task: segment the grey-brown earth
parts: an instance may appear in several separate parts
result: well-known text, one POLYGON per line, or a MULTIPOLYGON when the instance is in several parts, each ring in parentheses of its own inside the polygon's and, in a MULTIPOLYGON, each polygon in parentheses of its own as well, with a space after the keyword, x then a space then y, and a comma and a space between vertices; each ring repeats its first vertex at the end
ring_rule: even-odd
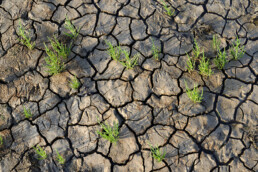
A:
POLYGON ((0 0, 0 135, 3 139, 3 143, 0 147, 0 172, 53 171, 105 171, 130 172, 153 171, 185 171, 208 172, 231 171, 235 172, 258 171, 257 137, 258 93, 257 75, 258 71, 258 0, 170 0, 166 1, 176 10, 173 17, 167 16, 160 1, 152 0, 0 0), (232 60, 227 64, 224 70, 218 70, 213 66, 214 73, 210 78, 203 77, 196 72, 188 73, 186 68, 187 54, 192 51, 194 37, 210 59, 215 57, 211 47, 213 34, 218 34, 222 43, 220 47, 228 49, 235 39, 239 37, 246 50, 244 57, 236 61, 232 60), (48 41, 47 37, 57 33, 60 39, 67 39, 64 34, 64 22, 66 14, 77 28, 81 27, 80 34, 73 45, 71 53, 66 63, 66 71, 52 77, 46 72, 44 47, 43 43, 48 41), (140 53, 139 65, 133 69, 127 70, 120 64, 109 57, 104 40, 110 41, 115 45, 120 44, 133 54, 140 53), (100 129, 98 118, 111 124, 115 121, 119 122, 120 132, 117 144, 111 144, 96 133, 100 129), (36 44, 35 49, 31 51, 19 43, 17 32, 19 18, 36 44), (204 88, 204 101, 196 105, 187 97, 184 80, 188 82, 191 89, 195 83, 204 88), (151 157, 149 142, 167 152, 164 160, 159 163, 151 157), (161 60, 156 62, 152 57, 152 40, 161 47, 161 60), (47 153, 48 158, 39 161, 32 146, 41 145, 47 153), (82 84, 78 91, 73 91, 69 86, 69 80, 76 75, 82 84), (23 106, 30 108, 33 115, 32 119, 26 119, 23 113, 23 106), (56 149, 66 160, 65 165, 61 165, 56 161, 56 149))

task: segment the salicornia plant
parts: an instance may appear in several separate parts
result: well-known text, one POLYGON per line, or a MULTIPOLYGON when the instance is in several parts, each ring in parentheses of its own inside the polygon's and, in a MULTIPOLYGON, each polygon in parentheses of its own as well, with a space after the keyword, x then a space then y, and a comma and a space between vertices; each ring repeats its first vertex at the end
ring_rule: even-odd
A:
POLYGON ((51 75, 53 74, 54 75, 59 73, 63 71, 64 69, 64 63, 60 57, 61 56, 58 56, 55 52, 51 50, 44 44, 45 46, 45 50, 48 56, 49 57, 45 57, 46 65, 47 63, 46 68, 48 69, 47 72, 51 75))
POLYGON ((70 33, 66 33, 65 31, 65 35, 69 36, 70 38, 75 39, 78 37, 80 30, 80 28, 78 29, 72 24, 70 20, 66 17, 65 23, 64 26, 66 29, 70 31, 70 33))
POLYGON ((132 58, 130 58, 129 53, 128 51, 124 50, 122 50, 122 54, 123 53, 125 58, 124 59, 119 61, 122 65, 126 67, 126 69, 131 69, 138 64, 139 54, 134 55, 132 58))
POLYGON ((80 87, 80 82, 75 75, 72 80, 70 82, 70 86, 71 88, 76 90, 77 89, 80 87))
POLYGON ((33 147, 33 148, 38 156, 39 161, 40 160, 43 160, 47 158, 46 150, 45 152, 43 149, 44 148, 41 148, 38 144, 37 147, 33 147))
POLYGON ((71 43, 69 47, 68 47, 61 42, 59 42, 57 38, 54 36, 53 40, 50 38, 48 38, 54 51, 56 52, 58 56, 63 58, 66 59, 67 59, 68 56, 71 50, 71 43))
POLYGON ((172 16, 174 15, 175 10, 172 9, 172 7, 168 6, 166 2, 163 0, 161 0, 163 7, 166 11, 166 14, 171 17, 172 16))
POLYGON ((195 103, 200 103, 202 101, 203 97, 203 88, 201 92, 198 90, 197 85, 194 84, 194 86, 193 90, 190 90, 187 85, 186 80, 185 82, 186 92, 189 98, 195 103))
POLYGON ((116 143, 119 138, 119 128, 118 123, 115 123, 114 121, 113 126, 112 128, 110 125, 104 123, 100 123, 99 121, 99 123, 102 129, 102 131, 97 131, 98 134, 103 138, 111 142, 112 143, 116 143))
POLYGON ((35 47, 35 42, 31 43, 31 39, 27 34, 27 33, 21 23, 21 21, 19 21, 18 33, 17 31, 18 36, 20 36, 19 40, 22 44, 26 46, 31 50, 35 47))
POLYGON ((213 49, 217 51, 220 49, 220 41, 218 39, 217 35, 213 35, 213 49))
POLYGON ((199 57, 201 53, 200 48, 196 40, 194 38, 194 47, 192 52, 193 56, 191 57, 186 53, 188 58, 187 63, 187 69, 190 74, 195 68, 196 66, 196 61, 199 57))
POLYGON ((28 119, 32 117, 33 116, 30 110, 31 109, 26 109, 25 106, 23 107, 24 111, 25 118, 29 118, 28 119))
POLYGON ((154 59, 158 61, 159 59, 159 53, 161 52, 160 48, 156 46, 153 40, 152 41, 152 54, 154 59))
POLYGON ((187 69, 190 74, 195 68, 195 59, 190 57, 187 53, 188 60, 187 61, 187 69))
POLYGON ((111 57, 113 60, 118 61, 119 61, 120 57, 120 56, 122 52, 120 45, 116 47, 113 46, 111 42, 107 41, 104 42, 109 46, 108 53, 111 57))
POLYGON ((3 145, 3 139, 1 135, 0 138, 0 145, 3 145))
POLYGON ((61 156, 57 150, 56 149, 57 156, 57 160, 59 163, 60 164, 65 164, 65 159, 61 156))
POLYGON ((241 58, 242 58, 245 53, 244 46, 241 46, 239 38, 237 37, 236 41, 234 41, 236 42, 232 44, 234 45, 230 48, 231 56, 232 54, 232 59, 237 60, 241 58))
POLYGON ((150 143, 151 156, 156 160, 158 161, 156 162, 161 162, 165 157, 166 153, 165 149, 162 154, 161 150, 157 147, 159 146, 152 146, 150 143))
POLYGON ((227 62, 228 62, 227 57, 227 53, 226 55, 225 47, 223 52, 219 50, 218 51, 218 55, 217 56, 214 60, 215 65, 219 68, 217 69, 221 69, 219 70, 223 69, 227 62))
POLYGON ((193 56, 196 61, 199 57, 201 53, 200 48, 196 40, 194 38, 194 42, 193 55, 193 56))
POLYGON ((212 73, 213 75, 213 72, 211 68, 209 63, 209 59, 206 59, 205 55, 204 57, 204 51, 203 53, 203 57, 201 58, 200 63, 198 67, 200 71, 200 74, 204 76, 209 76, 207 77, 211 76, 212 73))

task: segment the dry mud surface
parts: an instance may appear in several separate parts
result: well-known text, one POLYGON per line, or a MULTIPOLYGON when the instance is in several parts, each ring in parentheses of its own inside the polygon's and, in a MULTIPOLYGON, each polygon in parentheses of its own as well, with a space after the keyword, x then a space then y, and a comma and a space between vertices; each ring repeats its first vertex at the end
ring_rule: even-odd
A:
POLYGON ((166 1, 176 10, 173 17, 167 16, 160 2, 152 0, 0 0, 0 134, 4 141, 0 148, 0 172, 15 171, 19 172, 34 171, 54 172, 63 171, 113 171, 120 172, 163 171, 191 171, 202 172, 213 171, 218 172, 225 171, 239 172, 258 171, 257 138, 258 86, 257 82, 258 66, 258 0, 172 0, 166 1), (214 53, 211 48, 213 34, 218 34, 222 43, 221 48, 229 49, 237 35, 247 51, 240 60, 230 60, 223 70, 219 70, 213 65, 214 74, 210 77, 203 77, 196 71, 188 74, 186 66, 187 56, 193 49, 194 38, 212 61, 214 53), (49 45, 47 37, 55 34, 64 41, 70 41, 64 34, 64 22, 66 14, 74 25, 81 28, 80 34, 73 45, 72 52, 66 62, 66 68, 62 73, 52 76, 46 72, 44 42, 49 45), (139 64, 133 69, 127 70, 107 54, 107 47, 104 40, 110 41, 115 45, 119 44, 133 54, 140 53, 139 64), (111 144, 96 133, 100 128, 98 118, 111 124, 115 121, 119 122, 120 132, 117 144, 111 144), (19 42, 17 32, 19 18, 36 43, 35 49, 31 51, 19 42), (192 90, 195 83, 204 90, 203 102, 194 104, 187 96, 184 79, 192 90), (149 142, 168 152, 162 162, 158 162, 151 157, 149 142), (39 161, 32 146, 41 145, 48 155, 47 159, 39 161), (161 58, 158 62, 152 58, 152 39, 161 49, 161 58), (81 87, 76 91, 72 90, 68 84, 71 78, 76 75, 80 79, 81 87), (29 107, 33 115, 32 119, 26 119, 23 113, 23 106, 29 107), (67 161, 62 166, 56 161, 56 149, 67 161))

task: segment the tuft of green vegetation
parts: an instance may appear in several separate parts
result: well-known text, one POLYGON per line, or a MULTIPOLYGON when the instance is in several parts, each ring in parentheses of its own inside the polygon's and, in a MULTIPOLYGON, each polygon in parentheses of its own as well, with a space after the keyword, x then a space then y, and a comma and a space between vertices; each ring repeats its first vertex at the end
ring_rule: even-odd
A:
POLYGON ((194 38, 194 45, 193 52, 194 58, 196 61, 199 57, 201 53, 200 48, 196 40, 194 38))
POLYGON ((152 39, 152 54, 154 59, 158 61, 159 59, 159 54, 161 51, 161 49, 155 45, 154 41, 152 39))
POLYGON ((175 10, 172 9, 172 7, 168 6, 166 2, 163 0, 161 0, 163 7, 166 11, 166 14, 171 17, 172 16, 174 15, 175 10))
POLYGON ((212 73, 213 75, 213 72, 211 68, 209 63, 209 59, 206 60, 206 56, 205 58, 204 53, 203 51, 203 57, 201 58, 199 66, 198 65, 200 72, 200 74, 204 76, 209 76, 207 77, 211 76, 212 73))
POLYGON ((21 21, 19 21, 19 25, 17 34, 19 35, 17 36, 20 36, 19 40, 22 44, 26 46, 31 50, 35 47, 35 42, 31 43, 31 39, 28 35, 21 23, 21 21))
POLYGON ((119 61, 122 51, 120 45, 116 47, 114 47, 111 43, 111 42, 105 40, 105 43, 109 46, 108 53, 111 57, 113 60, 118 61, 119 61))
POLYGON ((66 19, 65 22, 64 27, 72 33, 66 33, 65 31, 65 35, 66 35, 73 39, 76 39, 78 36, 81 28, 77 29, 71 22, 67 17, 66 15, 66 19))
POLYGON ((220 45, 221 43, 218 39, 217 35, 213 35, 213 49, 217 51, 220 50, 220 45))
POLYGON ((110 125, 104 123, 100 123, 99 121, 99 123, 103 131, 97 131, 98 134, 103 138, 110 141, 111 143, 115 143, 116 145, 116 143, 119 138, 119 128, 118 123, 115 123, 114 121, 113 126, 112 128, 110 125))
POLYGON ((40 156, 38 158, 39 160, 43 160, 47 158, 46 150, 45 152, 43 149, 44 148, 41 148, 38 144, 37 147, 33 147, 33 148, 38 156, 40 156))
POLYGON ((245 53, 244 46, 240 46, 241 44, 239 39, 238 36, 234 44, 233 42, 233 46, 230 48, 230 52, 232 56, 232 59, 237 60, 241 58, 242 58, 245 53))
POLYGON ((75 75, 74 77, 70 82, 70 86, 71 88, 76 90, 77 89, 80 87, 80 82, 75 75))
POLYGON ((55 35, 53 39, 49 38, 48 38, 54 51, 56 52, 58 56, 64 58, 62 59, 67 59, 68 56, 71 50, 71 43, 69 47, 68 47, 61 42, 59 42, 57 38, 56 39, 55 35))
POLYGON ((157 147, 159 146, 152 146, 150 143, 149 146, 150 144, 151 156, 156 160, 158 161, 156 162, 161 162, 165 157, 166 153, 165 149, 162 154, 161 150, 157 147))
POLYGON ((54 52, 48 48, 45 44, 44 42, 45 48, 45 50, 48 56, 49 57, 45 57, 45 61, 47 65, 46 64, 46 68, 48 68, 47 72, 51 75, 53 74, 54 75, 59 73, 63 71, 64 69, 64 63, 60 57, 54 52))
POLYGON ((195 103, 200 103, 202 101, 203 97, 203 88, 201 92, 198 90, 197 85, 194 84, 194 86, 193 90, 190 90, 186 82, 187 81, 183 81, 185 82, 186 92, 189 98, 195 103))
POLYGON ((191 57, 187 54, 188 59, 187 64, 187 69, 190 74, 195 68, 195 59, 193 58, 189 58, 191 57))
POLYGON ((30 110, 31 109, 26 109, 25 106, 23 106, 25 118, 29 119, 30 118, 33 116, 30 110))
POLYGON ((3 139, 1 135, 0 138, 0 145, 3 145, 3 139))
POLYGON ((57 150, 56 149, 57 156, 57 160, 59 163, 60 164, 65 164, 65 159, 61 156, 57 150))
POLYGON ((134 57, 130 58, 129 53, 129 52, 125 50, 122 50, 122 54, 123 53, 125 57, 124 59, 119 61, 122 65, 126 67, 126 69, 133 69, 135 65, 136 66, 138 64, 139 54, 134 55, 134 57))
POLYGON ((218 55, 217 56, 214 60, 215 65, 219 68, 217 69, 221 69, 219 70, 223 69, 227 62, 228 62, 225 47, 223 52, 221 52, 218 48, 218 55))

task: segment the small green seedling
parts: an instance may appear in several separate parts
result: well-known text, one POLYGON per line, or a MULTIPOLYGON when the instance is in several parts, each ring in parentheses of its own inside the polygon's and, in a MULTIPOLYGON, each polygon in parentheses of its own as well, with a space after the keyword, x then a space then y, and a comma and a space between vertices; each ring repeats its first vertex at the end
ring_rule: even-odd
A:
POLYGON ((45 46, 45 50, 48 56, 49 57, 45 57, 46 67, 48 69, 47 72, 51 75, 53 74, 54 75, 59 73, 63 71, 64 69, 64 63, 60 57, 54 52, 51 50, 44 44, 45 46))
POLYGON ((54 51, 56 52, 58 56, 64 58, 62 59, 67 59, 68 56, 71 51, 71 43, 69 47, 68 47, 62 43, 58 41, 58 39, 54 36, 53 40, 50 38, 48 38, 54 51))
POLYGON ((217 35, 213 35, 213 49, 217 51, 220 50, 220 45, 221 43, 218 39, 217 35))
POLYGON ((125 59, 119 61, 122 65, 126 67, 126 69, 133 69, 135 65, 136 66, 138 64, 139 54, 134 55, 134 57, 130 58, 129 53, 128 51, 124 50, 122 50, 123 55, 124 53, 125 59))
POLYGON ((239 38, 238 39, 238 36, 236 40, 234 44, 233 42, 233 46, 229 49, 232 49, 230 50, 232 57, 232 59, 237 60, 241 58, 242 58, 245 53, 244 46, 241 46, 239 38))
POLYGON ((109 46, 108 53, 111 57, 113 60, 118 61, 119 61, 122 51, 120 45, 116 47, 115 47, 110 43, 112 42, 106 41, 104 42, 109 46))
POLYGON ((65 159, 61 156, 57 150, 56 149, 57 156, 57 160, 59 163, 60 164, 65 164, 65 159))
POLYGON ((227 62, 228 62, 226 52, 224 47, 224 51, 222 53, 218 48, 218 54, 216 58, 214 60, 215 65, 219 68, 217 69, 221 69, 219 70, 223 69, 227 62))
POLYGON ((115 123, 114 121, 113 126, 112 128, 110 125, 104 123, 100 123, 99 121, 99 123, 103 131, 97 131, 98 134, 103 138, 111 142, 111 143, 115 143, 116 145, 116 143, 119 138, 119 128, 118 123, 115 123))
POLYGON ((1 135, 0 138, 0 145, 3 145, 3 139, 1 135))
POLYGON ((66 33, 65 31, 65 35, 66 35, 73 39, 76 39, 78 36, 81 28, 77 29, 71 22, 66 16, 66 18, 65 22, 64 27, 72 33, 66 33))
POLYGON ((30 110, 31 109, 26 109, 25 106, 23 106, 25 118, 29 119, 30 118, 33 116, 30 110))
POLYGON ((156 146, 152 146, 150 143, 151 156, 156 160, 158 161, 156 162, 161 162, 165 157, 166 153, 165 149, 162 154, 161 150, 157 147, 159 146, 154 147, 156 146))
POLYGON ((159 54, 161 51, 161 49, 155 45, 154 41, 152 39, 152 54, 154 59, 158 61, 159 59, 159 54))
POLYGON ((47 158, 46 150, 45 152, 43 149, 44 148, 41 148, 38 144, 37 147, 33 147, 33 148, 38 156, 40 156, 38 158, 39 160, 43 160, 47 158))
POLYGON ((170 16, 170 17, 174 15, 175 10, 172 9, 172 7, 169 7, 165 1, 161 0, 162 3, 163 5, 163 8, 166 10, 166 14, 169 16, 170 16), (173 10, 173 11, 172 10, 173 10))
POLYGON ((195 68, 195 59, 193 58, 189 58, 191 57, 187 54, 188 59, 187 64, 187 69, 190 74, 195 68))
POLYGON ((193 90, 190 90, 186 82, 185 80, 185 82, 186 92, 189 98, 195 103, 200 103, 202 101, 203 97, 203 88, 201 92, 200 94, 200 92, 197 87, 198 86, 194 84, 194 86, 193 90))
POLYGON ((71 88, 76 90, 77 89, 80 87, 80 82, 75 75, 74 77, 70 82, 70 86, 71 88))
POLYGON ((213 75, 213 72, 211 68, 209 63, 209 59, 206 60, 206 56, 205 58, 204 53, 203 51, 203 57, 201 58, 199 66, 198 65, 200 72, 200 74, 204 76, 209 76, 207 77, 211 76, 212 73, 213 75))
POLYGON ((26 46, 31 50, 35 47, 35 42, 31 43, 31 38, 29 38, 29 35, 28 37, 27 33, 21 23, 21 21, 19 21, 19 25, 17 34, 19 35, 17 36, 20 36, 19 40, 22 44, 26 46))
POLYGON ((193 50, 194 58, 196 61, 198 59, 201 53, 200 50, 200 48, 196 40, 194 38, 194 46, 193 50))

